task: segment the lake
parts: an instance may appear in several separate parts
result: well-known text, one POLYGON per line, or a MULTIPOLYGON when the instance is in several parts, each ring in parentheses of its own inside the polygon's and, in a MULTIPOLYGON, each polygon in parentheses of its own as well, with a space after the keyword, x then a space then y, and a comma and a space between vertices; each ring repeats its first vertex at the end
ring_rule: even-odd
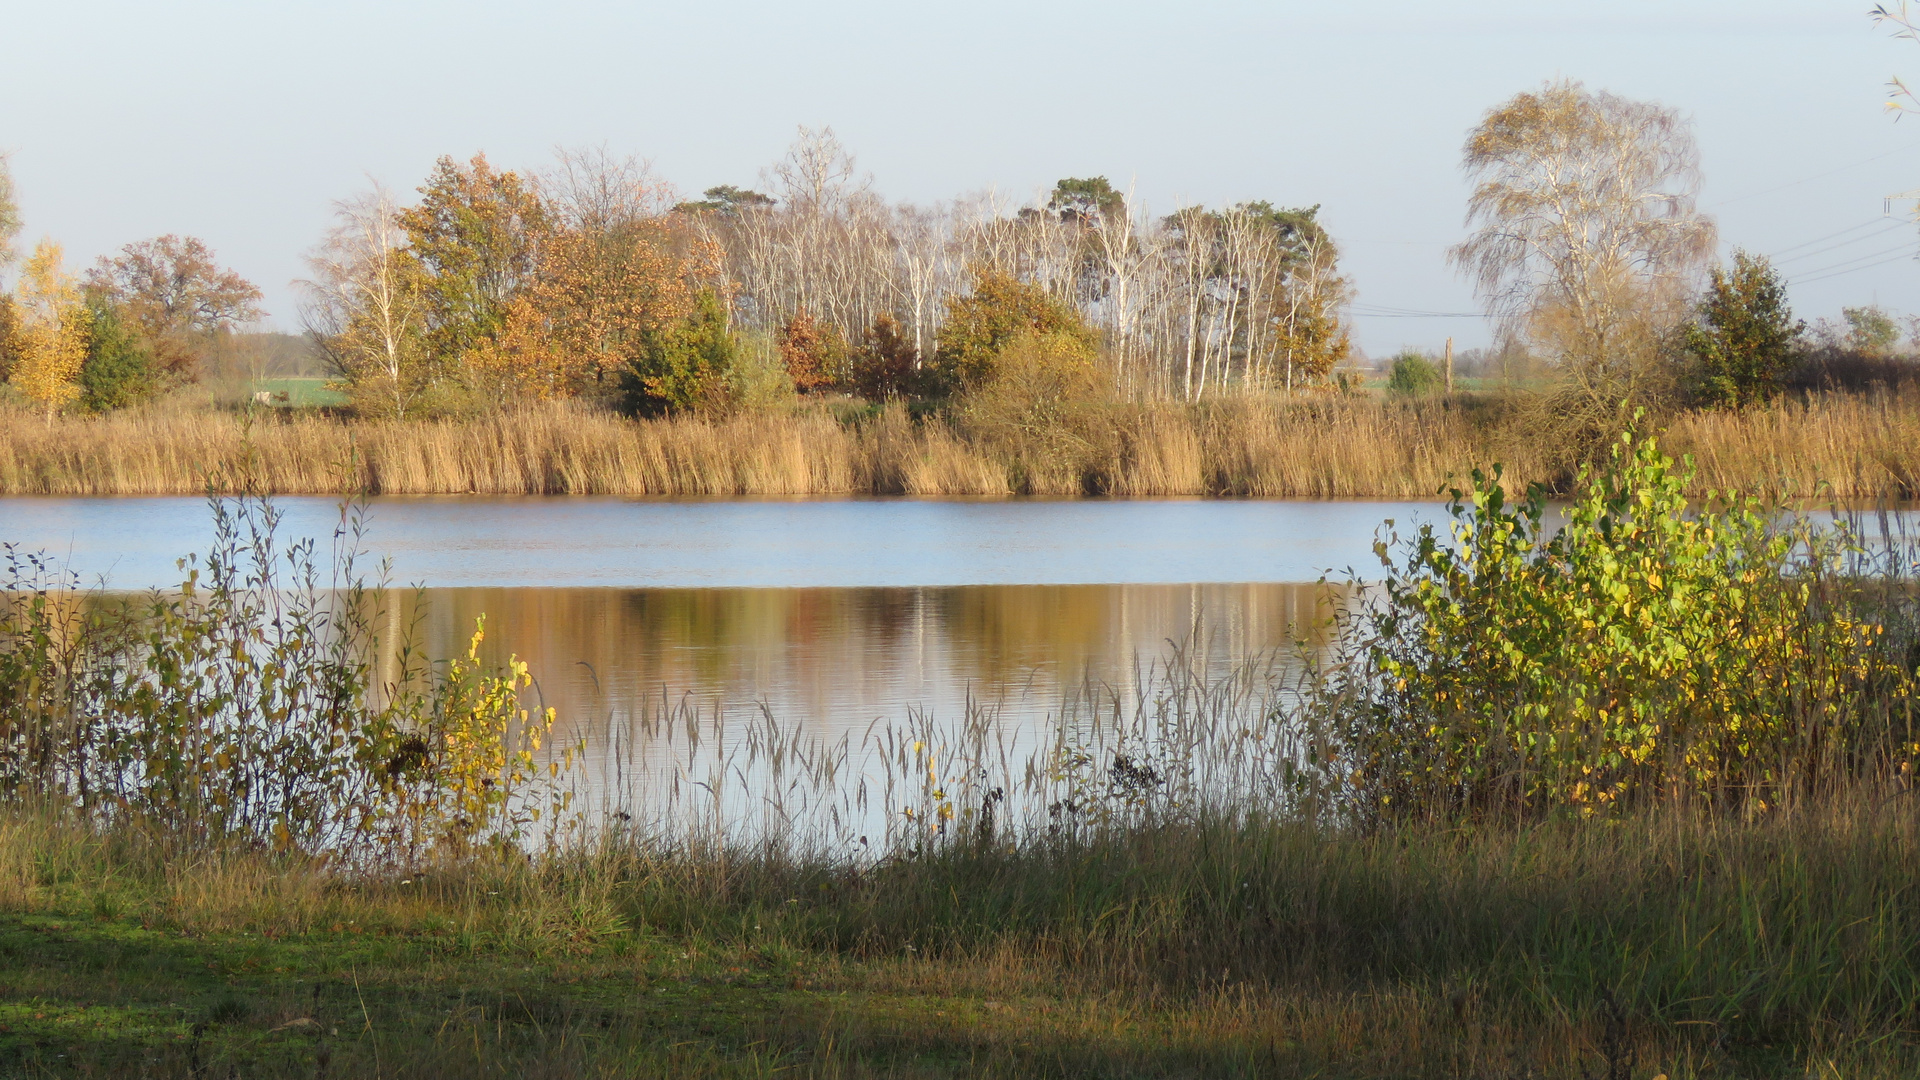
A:
MULTIPOLYGON (((599 713, 661 690, 739 705, 766 704, 782 717, 837 730, 917 709, 951 711, 972 697, 1046 696, 1065 683, 1128 678, 1136 666, 1165 658, 1171 643, 1193 643, 1210 664, 1232 664, 1293 643, 1292 628, 1311 622, 1318 578, 1378 566, 1370 546, 1380 524, 1443 517, 1433 504, 1195 500, 1077 501, 766 500, 654 501, 606 498, 375 498, 366 505, 368 567, 387 559, 392 583, 426 589, 428 647, 441 657, 458 648, 480 613, 489 614, 489 646, 528 658, 550 701, 569 714, 599 713)), ((188 498, 13 498, 0 500, 0 541, 53 554, 90 584, 121 591, 171 586, 181 579, 175 560, 212 544, 205 501, 188 498)), ((342 518, 336 499, 284 498, 282 535, 328 542, 342 518)))

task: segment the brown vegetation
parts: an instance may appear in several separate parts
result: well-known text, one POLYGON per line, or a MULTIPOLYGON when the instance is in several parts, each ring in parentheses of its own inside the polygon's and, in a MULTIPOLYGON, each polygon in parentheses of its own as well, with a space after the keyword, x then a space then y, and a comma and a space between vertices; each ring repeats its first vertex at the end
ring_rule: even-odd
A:
MULTIPOLYGON (((0 428, 0 495, 198 494, 254 453, 263 485, 283 494, 332 494, 355 488, 378 494, 590 494, 647 496, 857 495, 969 496, 1048 495, 1430 498, 1479 462, 1502 461, 1510 481, 1563 487, 1574 467, 1572 448, 1496 398, 1402 400, 1319 397, 1227 399, 1199 405, 1084 403, 1074 418, 1072 441, 1008 438, 1007 427, 913 418, 899 405, 839 418, 824 405, 781 412, 635 420, 562 403, 477 419, 428 422, 349 421, 317 416, 152 410, 40 423, 17 413, 0 428)), ((1815 396, 1739 413, 1683 413, 1671 420, 1665 445, 1698 461, 1698 489, 1738 487, 1850 499, 1911 498, 1920 492, 1920 396, 1886 394, 1815 396)))

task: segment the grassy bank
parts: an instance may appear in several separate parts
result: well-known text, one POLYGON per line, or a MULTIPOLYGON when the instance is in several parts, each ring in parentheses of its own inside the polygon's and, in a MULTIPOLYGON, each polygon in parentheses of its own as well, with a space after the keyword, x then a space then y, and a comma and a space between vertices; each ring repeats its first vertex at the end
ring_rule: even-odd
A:
POLYGON ((1262 822, 1194 824, 1006 848, 960 845, 863 868, 764 851, 697 852, 617 838, 592 849, 420 874, 335 875, 314 864, 240 852, 181 854, 132 834, 101 835, 16 810, 0 827, 0 1066, 11 1076, 824 1076, 1905 1077, 1920 1069, 1920 910, 1911 873, 1920 845, 1911 799, 1861 796, 1837 808, 1739 821, 1658 812, 1615 823, 1397 832, 1372 838, 1262 822))
MULTIPOLYGON (((1564 483, 1572 472, 1569 449, 1555 433, 1514 422, 1498 398, 1411 401, 1359 397, 1114 407, 1079 419, 1073 438, 1027 438, 1018 429, 983 432, 940 419, 913 422, 899 409, 838 419, 826 410, 632 422, 604 413, 552 408, 463 422, 368 423, 268 411, 250 420, 233 412, 163 409, 47 423, 19 414, 0 426, 0 495, 200 494, 208 473, 237 474, 250 451, 258 457, 248 471, 273 491, 301 495, 361 490, 382 494, 585 494, 671 496, 904 494, 922 496, 1074 495, 1429 498, 1478 462, 1502 461, 1511 481, 1564 483)), ((1742 413, 1682 414, 1672 420, 1667 446, 1698 459, 1697 489, 1786 485, 1799 494, 1825 490, 1846 499, 1911 498, 1920 492, 1920 397, 1836 395, 1742 413)))

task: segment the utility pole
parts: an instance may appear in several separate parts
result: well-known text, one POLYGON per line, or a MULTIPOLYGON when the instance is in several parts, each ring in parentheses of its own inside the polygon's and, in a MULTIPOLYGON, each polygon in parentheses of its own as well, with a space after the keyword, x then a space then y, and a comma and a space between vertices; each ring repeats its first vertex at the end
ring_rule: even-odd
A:
POLYGON ((1451 395, 1453 391, 1453 340, 1450 336, 1446 341, 1445 348, 1445 386, 1447 394, 1451 395))

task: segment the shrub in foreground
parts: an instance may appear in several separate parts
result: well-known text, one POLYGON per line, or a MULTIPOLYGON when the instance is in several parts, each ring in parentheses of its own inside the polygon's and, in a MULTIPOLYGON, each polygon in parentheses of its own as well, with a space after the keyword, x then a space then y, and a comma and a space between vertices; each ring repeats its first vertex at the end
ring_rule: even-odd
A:
POLYGON ((1691 476, 1646 437, 1620 438, 1607 467, 1585 472, 1560 529, 1551 528, 1541 492, 1511 503, 1499 477, 1475 472, 1473 490, 1452 492, 1450 538, 1424 525, 1397 563, 1386 542, 1375 543, 1387 573, 1378 598, 1348 618, 1349 664, 1316 702, 1330 718, 1325 744, 1334 783, 1363 819, 1609 811, 1625 804, 1668 799, 1761 809, 1861 777, 1893 775, 1915 757, 1911 595, 1897 588, 1896 547, 1876 566, 1846 528, 1822 528, 1803 515, 1731 493, 1692 504, 1683 493, 1691 476))
POLYGON ((255 846, 352 859, 405 860, 511 838, 536 813, 518 800, 536 773, 533 754, 554 718, 522 710, 518 693, 531 683, 525 665, 513 659, 503 673, 480 662, 481 627, 465 656, 430 665, 409 640, 381 642, 385 598, 354 571, 359 518, 344 513, 330 576, 318 570, 311 540, 284 547, 274 537, 280 514, 270 501, 249 497, 210 500, 217 540, 205 557, 182 560, 186 579, 177 590, 138 597, 90 596, 40 558, 5 548, 0 587, 0 800, 70 807, 91 823, 145 827, 187 846, 255 846), (386 646, 397 659, 389 680, 379 680, 372 660, 386 646))

